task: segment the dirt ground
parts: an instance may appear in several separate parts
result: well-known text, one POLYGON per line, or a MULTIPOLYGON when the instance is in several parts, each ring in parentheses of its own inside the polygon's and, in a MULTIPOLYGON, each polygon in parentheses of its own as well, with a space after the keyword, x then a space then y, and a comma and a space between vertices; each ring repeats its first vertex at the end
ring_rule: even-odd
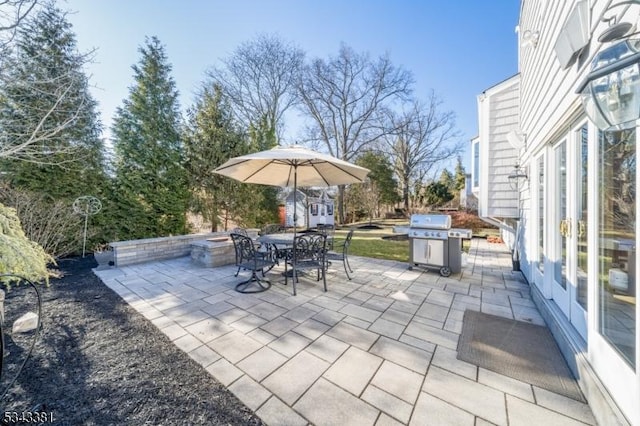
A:
MULTIPOLYGON (((42 296, 42 329, 32 354, 24 368, 6 394, 5 389, 16 373, 28 350, 27 338, 31 338, 33 333, 12 335, 5 325, 5 358, 0 386, 0 415, 8 412, 15 420, 17 413, 37 411, 49 414, 46 425, 53 415, 53 424, 70 425, 255 425, 262 424, 256 416, 199 365, 171 343, 168 338, 129 306, 93 274, 91 268, 97 266, 92 256, 59 261, 59 266, 64 274, 64 278, 52 280, 49 287, 39 286, 42 296)), ((37 309, 35 292, 19 285, 8 292, 5 304, 6 324, 20 312, 37 309)))

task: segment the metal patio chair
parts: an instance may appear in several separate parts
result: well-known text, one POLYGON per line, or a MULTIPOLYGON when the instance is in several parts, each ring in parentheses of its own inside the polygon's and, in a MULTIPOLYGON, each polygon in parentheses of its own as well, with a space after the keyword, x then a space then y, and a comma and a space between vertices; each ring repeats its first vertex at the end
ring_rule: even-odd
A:
POLYGON ((314 233, 299 235, 295 237, 293 246, 285 262, 285 285, 289 284, 287 271, 288 265, 292 265, 293 273, 292 281, 293 295, 296 296, 296 284, 298 281, 298 273, 307 270, 316 270, 317 275, 316 280, 318 281, 322 278, 324 291, 327 292, 326 275, 327 264, 325 259, 326 251, 326 235, 318 233, 314 233))
POLYGON ((350 229, 346 236, 345 240, 335 245, 334 250, 331 250, 326 253, 326 260, 329 264, 333 261, 342 261, 347 278, 351 280, 349 272, 354 273, 349 263, 348 256, 349 246, 350 246, 354 231, 354 229, 350 229))
POLYGON ((237 277, 241 269, 243 269, 251 271, 251 277, 247 280, 240 283, 235 286, 235 290, 242 293, 256 293, 264 291, 270 288, 271 284, 268 280, 264 279, 265 271, 271 269, 276 263, 274 255, 272 251, 258 251, 255 246, 252 239, 243 235, 232 233, 231 237, 234 244, 236 263, 238 270, 235 275, 237 277), (262 278, 258 277, 258 272, 262 274, 262 278), (250 287, 253 282, 257 286, 250 287))

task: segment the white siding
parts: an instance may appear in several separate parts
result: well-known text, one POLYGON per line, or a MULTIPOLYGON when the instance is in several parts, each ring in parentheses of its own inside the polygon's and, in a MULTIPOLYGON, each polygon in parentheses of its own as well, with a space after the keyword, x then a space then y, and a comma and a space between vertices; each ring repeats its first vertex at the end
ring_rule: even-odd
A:
POLYGON ((517 194, 509 182, 508 175, 512 172, 517 161, 518 151, 507 141, 507 135, 512 131, 519 131, 519 86, 520 77, 516 75, 486 91, 478 97, 479 112, 480 170, 480 185, 479 212, 481 217, 504 218, 517 218, 517 194))
MULTIPOLYGON (((565 69, 562 68, 554 50, 554 45, 563 26, 578 0, 522 0, 519 27, 520 35, 527 31, 539 31, 538 45, 520 45, 519 56, 520 88, 520 123, 522 132, 526 135, 526 148, 521 159, 525 169, 534 170, 534 159, 544 150, 571 134, 573 127, 580 124, 584 118, 580 97, 575 91, 582 79, 589 73, 593 56, 613 43, 600 43, 597 38, 609 25, 600 18, 617 16, 617 22, 629 22, 639 27, 640 17, 638 5, 621 4, 620 0, 588 0, 589 14, 589 43, 578 58, 565 69)), ((602 383, 631 423, 640 425, 640 410, 637 403, 640 392, 640 376, 631 372, 622 387, 616 380, 616 375, 611 373, 611 365, 615 365, 616 359, 605 359, 594 343, 600 339, 596 326, 598 320, 597 303, 592 299, 589 310, 588 358, 602 383)), ((531 220, 537 218, 537 201, 528 182, 521 194, 522 200, 524 233, 519 245, 522 249, 520 265, 526 277, 533 283, 533 275, 538 273, 535 265, 538 241, 537 223, 531 220)), ((545 251, 554 246, 558 232, 547 232, 545 238, 545 251)), ((590 217, 596 218, 597 213, 592 206, 590 210, 590 217)), ((547 214, 552 214, 554 210, 552 202, 548 208, 547 214)), ((588 392, 593 395, 597 394, 593 387, 588 392)), ((545 285, 550 285, 550 279, 546 276, 545 285)), ((553 296, 543 291, 546 297, 553 296)))
MULTIPOLYGON (((566 131, 571 124, 582 115, 582 108, 579 96, 575 91, 579 83, 589 72, 592 59, 604 46, 596 39, 608 25, 599 18, 620 15, 622 20, 633 23, 639 23, 640 17, 632 14, 637 8, 630 11, 629 5, 616 7, 612 10, 605 12, 607 7, 614 3, 610 0, 589 0, 590 8, 590 44, 584 49, 584 53, 565 70, 562 69, 554 51, 554 45, 562 27, 577 1, 531 0, 522 0, 519 28, 521 33, 527 30, 537 30, 541 34, 537 46, 525 46, 520 48, 520 58, 519 69, 521 73, 521 129, 527 136, 527 158, 536 153, 543 145, 556 142, 559 134, 566 131)), ((605 43, 604 48, 608 47, 612 43, 605 43)))

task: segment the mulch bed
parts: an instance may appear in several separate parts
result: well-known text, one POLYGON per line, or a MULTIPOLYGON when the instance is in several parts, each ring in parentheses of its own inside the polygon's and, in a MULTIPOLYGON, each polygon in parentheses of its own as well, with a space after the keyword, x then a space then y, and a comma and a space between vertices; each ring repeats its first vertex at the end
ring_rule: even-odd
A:
MULTIPOLYGON (((98 425, 111 424, 152 425, 214 425, 218 424, 239 425, 257 425, 262 423, 256 416, 223 386, 208 374, 203 368, 170 342, 168 338, 100 281, 90 269, 97 266, 92 256, 84 258, 66 259, 58 263, 65 277, 53 280, 48 288, 40 287, 43 302, 42 331, 32 356, 5 397, 0 400, 0 415, 7 411, 41 411, 53 413, 54 423, 64 425, 98 425)), ((14 356, 7 356, 4 371, 16 370, 14 356)), ((8 374, 4 374, 0 396, 4 391, 8 374)), ((10 309, 11 300, 8 296, 6 311, 10 309)))

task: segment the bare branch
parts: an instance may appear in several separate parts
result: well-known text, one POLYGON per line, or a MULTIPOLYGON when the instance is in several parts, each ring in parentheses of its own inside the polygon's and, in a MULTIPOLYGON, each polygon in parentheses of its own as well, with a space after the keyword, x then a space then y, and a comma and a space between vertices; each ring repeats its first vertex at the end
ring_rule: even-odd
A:
POLYGON ((0 0, 0 47, 1 47, 9 43, 13 38, 17 29, 28 15, 35 7, 38 3, 38 0, 0 0))
POLYGON ((423 181, 426 177, 435 175, 442 162, 454 158, 461 152, 463 147, 460 138, 460 133, 456 128, 454 112, 444 112, 440 110, 442 103, 432 91, 425 104, 415 101, 401 113, 396 113, 390 110, 385 111, 380 117, 383 126, 388 130, 381 139, 386 150, 394 159, 394 170, 400 181, 405 209, 409 210, 409 196, 410 190, 414 183, 423 181))
POLYGON ((234 112, 240 122, 247 127, 251 124, 255 124, 265 118, 269 127, 275 129, 280 137, 284 129, 283 117, 286 111, 299 101, 294 86, 304 59, 304 52, 300 49, 283 41, 277 36, 263 34, 254 39, 239 46, 230 57, 224 60, 224 67, 211 69, 208 74, 214 83, 220 85, 234 108, 234 112))
MULTIPOLYGON (((386 134, 386 129, 377 124, 376 116, 395 102, 403 99, 411 94, 413 79, 409 72, 393 65, 387 55, 373 60, 366 54, 359 54, 346 45, 342 45, 337 56, 327 60, 315 59, 304 68, 298 89, 302 102, 302 110, 312 118, 307 132, 311 141, 324 144, 330 154, 347 161, 354 159, 374 142, 386 134)), ((344 220, 344 188, 339 188, 338 211, 340 220, 344 220)))

